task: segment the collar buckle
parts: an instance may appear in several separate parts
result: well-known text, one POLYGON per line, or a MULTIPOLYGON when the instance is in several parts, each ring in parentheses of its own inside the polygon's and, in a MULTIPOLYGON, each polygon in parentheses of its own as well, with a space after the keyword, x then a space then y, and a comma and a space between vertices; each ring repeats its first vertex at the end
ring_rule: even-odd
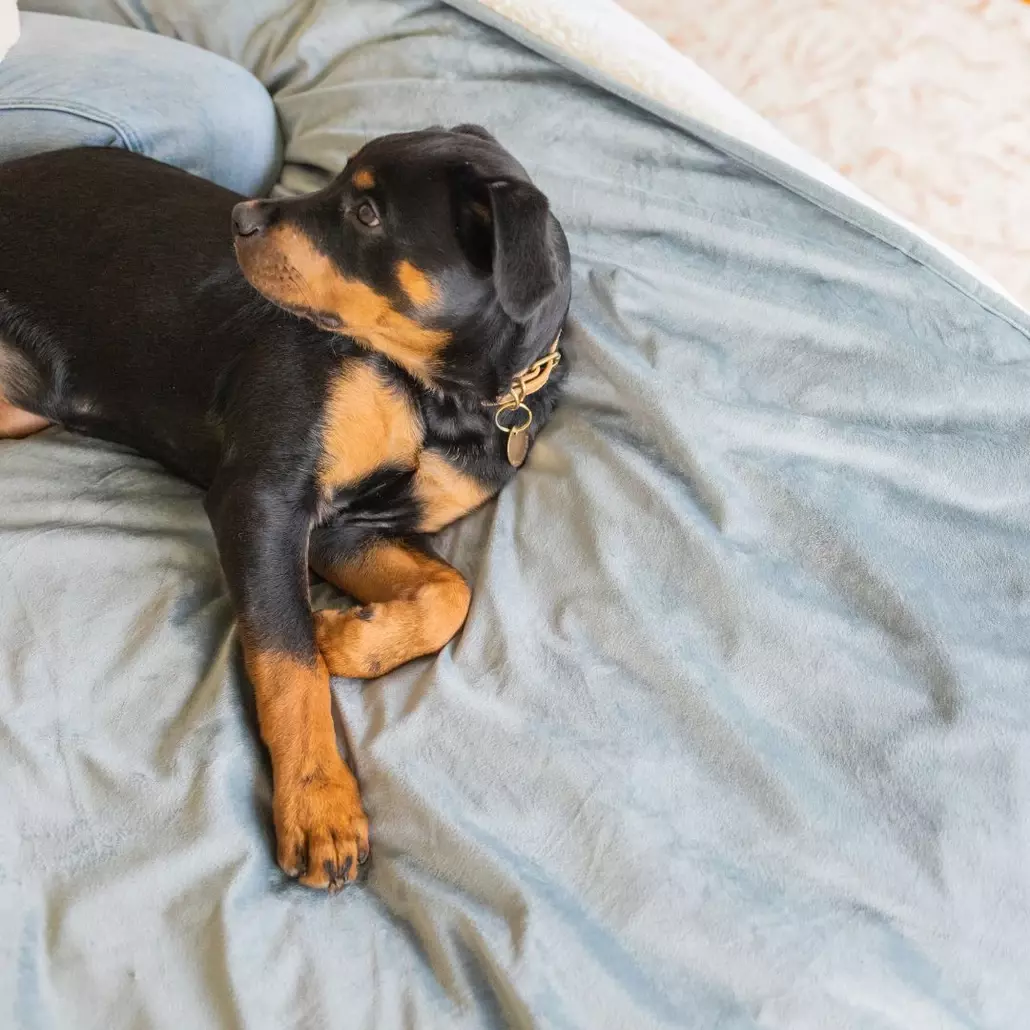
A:
POLYGON ((524 403, 527 397, 541 390, 547 383, 553 370, 561 361, 561 353, 558 348, 562 333, 560 329, 552 344, 545 354, 515 376, 507 392, 489 405, 497 408, 494 419, 496 427, 508 437, 506 450, 509 463, 516 468, 522 466, 528 452, 530 438, 526 434, 533 421, 533 411, 524 403), (515 416, 509 424, 507 418, 510 413, 515 416))

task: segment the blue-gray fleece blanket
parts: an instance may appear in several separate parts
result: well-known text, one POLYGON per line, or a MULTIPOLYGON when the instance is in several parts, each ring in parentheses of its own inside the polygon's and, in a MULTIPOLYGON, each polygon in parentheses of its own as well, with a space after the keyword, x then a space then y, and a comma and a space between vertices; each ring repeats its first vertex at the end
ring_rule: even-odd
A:
POLYGON ((898 228, 704 127, 663 120, 469 16, 434 0, 27 0, 21 6, 117 21, 201 43, 249 66, 275 93, 287 139, 284 190, 316 186, 370 135, 475 120, 492 128, 548 192, 572 242, 575 276, 569 398, 513 487, 438 542, 475 585, 471 618, 452 647, 372 684, 335 683, 374 831, 369 882, 335 899, 285 883, 272 862, 268 779, 235 649, 231 616, 199 493, 125 450, 55 431, 0 447, 0 1028, 454 1028, 481 1027, 926 1030, 1030 1026, 1030 321, 898 228))

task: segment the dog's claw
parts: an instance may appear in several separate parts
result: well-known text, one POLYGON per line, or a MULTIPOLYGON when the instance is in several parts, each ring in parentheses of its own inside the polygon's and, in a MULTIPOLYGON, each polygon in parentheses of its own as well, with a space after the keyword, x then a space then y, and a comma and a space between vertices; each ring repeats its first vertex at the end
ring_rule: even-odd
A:
POLYGON ((351 773, 342 763, 336 768, 277 787, 275 801, 276 827, 280 851, 280 865, 287 874, 307 886, 335 893, 357 878, 361 850, 367 851, 368 829, 357 786, 351 773))

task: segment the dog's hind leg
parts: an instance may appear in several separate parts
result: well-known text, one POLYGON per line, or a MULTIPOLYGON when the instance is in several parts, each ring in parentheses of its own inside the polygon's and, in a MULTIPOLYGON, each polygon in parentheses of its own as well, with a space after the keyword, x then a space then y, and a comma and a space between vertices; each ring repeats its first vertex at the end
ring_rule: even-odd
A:
POLYGON ((357 678, 371 678, 385 673, 413 659, 436 652, 449 642, 463 625, 470 605, 471 589, 457 570, 408 541, 376 541, 355 555, 334 556, 332 531, 316 529, 312 535, 309 560, 316 572, 363 605, 346 610, 322 610, 314 612, 316 641, 331 674, 357 678))
MULTIPOLYGON (((39 380, 38 373, 26 357, 4 340, 0 334, 0 438, 20 439, 38 432, 52 424, 51 420, 18 406, 8 397, 13 396, 31 395, 39 380)), ((4 312, 0 306, 0 316, 4 312)))
POLYGON ((0 439, 21 439, 34 434, 53 424, 44 417, 19 408, 5 400, 0 392, 0 439))

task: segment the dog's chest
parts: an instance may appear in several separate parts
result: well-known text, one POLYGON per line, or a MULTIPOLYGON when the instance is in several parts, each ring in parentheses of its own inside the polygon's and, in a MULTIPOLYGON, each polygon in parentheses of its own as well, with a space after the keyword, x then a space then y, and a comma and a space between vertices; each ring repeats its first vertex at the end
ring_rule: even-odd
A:
POLYGON ((475 439, 479 418, 464 426, 451 415, 447 419, 456 438, 446 441, 426 442, 427 418, 434 423, 433 412, 422 411, 408 392, 381 376, 370 363, 354 363, 344 370, 330 388, 323 421, 321 456, 318 469, 319 486, 326 501, 344 491, 360 486, 385 469, 414 470, 409 495, 419 513, 408 529, 431 534, 473 510, 496 492, 496 487, 483 482, 453 464, 455 454, 461 451, 459 440, 475 439))
POLYGON ((423 440, 423 427, 418 411, 406 392, 383 379, 371 364, 353 363, 332 384, 326 403, 318 477, 321 488, 326 494, 355 485, 384 467, 413 468, 417 463, 423 440))

